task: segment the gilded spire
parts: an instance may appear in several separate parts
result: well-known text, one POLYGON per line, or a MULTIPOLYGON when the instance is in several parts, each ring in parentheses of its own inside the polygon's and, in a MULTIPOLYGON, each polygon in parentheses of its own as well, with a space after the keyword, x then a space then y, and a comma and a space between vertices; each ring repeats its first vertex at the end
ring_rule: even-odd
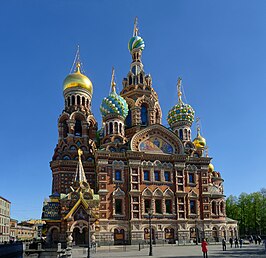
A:
POLYGON ((76 170, 75 181, 78 182, 87 182, 87 181, 84 170, 82 163, 81 156, 83 155, 83 151, 80 149, 78 149, 78 164, 76 170))
POLYGON ((135 17, 134 25, 133 36, 134 38, 134 36, 138 36, 138 19, 139 18, 135 17))
POLYGON ((116 93, 116 89, 115 76, 115 70, 113 66, 112 69, 112 73, 111 84, 112 92, 116 93))
POLYGON ((181 103, 182 103, 182 97, 181 99, 182 95, 181 86, 182 82, 182 78, 180 77, 178 77, 177 89, 178 93, 178 102, 181 103))

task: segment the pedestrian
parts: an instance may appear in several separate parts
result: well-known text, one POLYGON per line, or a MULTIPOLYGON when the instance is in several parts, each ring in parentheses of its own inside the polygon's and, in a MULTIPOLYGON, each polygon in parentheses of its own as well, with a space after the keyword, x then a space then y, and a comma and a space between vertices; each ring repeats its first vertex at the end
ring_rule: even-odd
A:
POLYGON ((257 240, 258 242, 257 236, 255 236, 254 239, 256 246, 257 244, 257 240))
POLYGON ((262 240, 260 236, 258 236, 258 244, 260 245, 262 240))
POLYGON ((229 241, 231 247, 232 249, 233 241, 232 236, 231 238, 230 236, 229 241))
POLYGON ((224 237, 222 240, 222 245, 223 251, 226 251, 226 241, 224 237))
POLYGON ((208 250, 208 246, 207 248, 208 244, 204 238, 201 244, 201 246, 203 254, 203 258, 208 258, 208 253, 207 255, 208 250))
POLYGON ((235 241, 235 248, 239 247, 238 238, 236 236, 235 241))
POLYGON ((243 239, 240 238, 239 241, 240 248, 242 248, 243 243, 243 239))

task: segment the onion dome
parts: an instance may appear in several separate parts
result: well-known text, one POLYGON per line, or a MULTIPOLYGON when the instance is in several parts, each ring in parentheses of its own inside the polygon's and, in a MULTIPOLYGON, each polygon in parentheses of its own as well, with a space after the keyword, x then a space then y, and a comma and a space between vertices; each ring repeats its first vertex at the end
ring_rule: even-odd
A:
POLYGON ((138 37, 138 35, 137 18, 136 16, 134 24, 133 37, 129 40, 128 44, 128 48, 131 53, 134 50, 141 50, 141 51, 143 50, 145 46, 144 41, 139 35, 138 37))
POLYGON ((210 163, 208 166, 208 172, 211 173, 214 171, 214 167, 213 164, 210 163))
POLYGON ((129 40, 128 44, 128 48, 131 53, 133 51, 131 50, 137 49, 142 51, 143 50, 145 46, 144 41, 140 36, 134 36, 129 40))
POLYGON ((193 141, 193 145, 194 143, 195 147, 201 149, 205 147, 206 146, 206 142, 205 138, 203 138, 200 134, 200 129, 198 126, 197 131, 197 136, 193 141))
POLYGON ((87 90, 92 94, 93 92, 93 87, 92 83, 89 78, 80 72, 80 63, 78 62, 77 61, 76 70, 74 73, 68 75, 65 79, 63 83, 63 89, 66 90, 66 89, 80 87, 87 90))
POLYGON ((121 116, 125 119, 128 114, 128 105, 124 98, 120 96, 120 95, 116 93, 116 89, 115 88, 116 84, 114 81, 114 70, 113 68, 112 76, 112 80, 111 84, 112 86, 112 90, 108 97, 104 98, 100 107, 100 110, 103 117, 107 116, 109 114, 116 114, 121 116))
POLYGON ((176 123, 180 121, 187 121, 190 125, 193 123, 194 119, 194 115, 195 113, 192 107, 188 104, 183 103, 181 96, 182 96, 181 87, 181 82, 182 82, 181 78, 178 78, 178 102, 168 113, 167 121, 171 128, 175 123, 176 123))

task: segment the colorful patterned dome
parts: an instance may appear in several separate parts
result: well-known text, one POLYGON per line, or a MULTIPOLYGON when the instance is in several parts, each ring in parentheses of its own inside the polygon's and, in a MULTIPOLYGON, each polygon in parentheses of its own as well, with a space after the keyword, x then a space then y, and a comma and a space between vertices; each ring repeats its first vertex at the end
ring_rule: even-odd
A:
POLYGON ((128 105, 124 98, 117 94, 114 87, 115 85, 115 83, 112 87, 112 91, 108 97, 104 98, 100 107, 100 111, 101 111, 103 117, 104 117, 109 114, 116 114, 126 118, 126 117, 128 113, 128 105))
POLYGON ((194 120, 194 115, 195 113, 192 107, 188 104, 183 103, 181 96, 182 96, 181 88, 181 84, 182 80, 179 76, 177 85, 178 89, 178 104, 175 105, 168 113, 167 121, 171 128, 176 122, 182 121, 186 121, 190 123, 188 124, 192 124, 194 120))
POLYGON ((142 51, 143 50, 145 46, 144 41, 141 37, 136 35, 137 36, 133 36, 129 41, 128 46, 129 51, 131 52, 135 49, 138 49, 142 51))
POLYGON ((194 113, 195 113, 192 107, 188 104, 186 104, 182 102, 183 103, 179 103, 172 108, 169 112, 168 115, 167 120, 170 126, 170 127, 174 124, 179 121, 187 121, 192 124, 194 120, 194 113))

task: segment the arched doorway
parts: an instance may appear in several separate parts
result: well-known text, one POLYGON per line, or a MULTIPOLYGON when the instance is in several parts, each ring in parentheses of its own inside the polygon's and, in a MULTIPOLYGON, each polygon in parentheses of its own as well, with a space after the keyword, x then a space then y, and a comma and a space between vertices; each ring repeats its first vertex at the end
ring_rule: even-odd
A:
POLYGON ((174 241, 174 229, 172 228, 165 228, 165 241, 166 239, 169 243, 173 243, 174 241))
POLYGON ((72 236, 73 234, 73 243, 76 245, 84 245, 88 243, 88 232, 87 228, 83 228, 81 232, 79 228, 74 228, 73 232, 72 236))
MULTIPOLYGON (((149 241, 150 237, 149 230, 150 229, 146 228, 144 230, 144 240, 149 241)), ((152 227, 152 242, 155 243, 155 231, 152 227)))
POLYGON ((55 244, 56 246, 59 241, 59 232, 58 228, 53 228, 51 231, 51 243, 54 247, 55 244))
POLYGON ((115 229, 114 232, 114 245, 120 245, 125 244, 125 233, 124 229, 115 229))
POLYGON ((220 241, 218 239, 218 231, 216 227, 213 227, 212 232, 212 237, 215 242, 216 242, 220 241))
POLYGON ((225 228, 222 228, 221 230, 222 238, 226 239, 227 235, 226 237, 226 232, 225 228))

